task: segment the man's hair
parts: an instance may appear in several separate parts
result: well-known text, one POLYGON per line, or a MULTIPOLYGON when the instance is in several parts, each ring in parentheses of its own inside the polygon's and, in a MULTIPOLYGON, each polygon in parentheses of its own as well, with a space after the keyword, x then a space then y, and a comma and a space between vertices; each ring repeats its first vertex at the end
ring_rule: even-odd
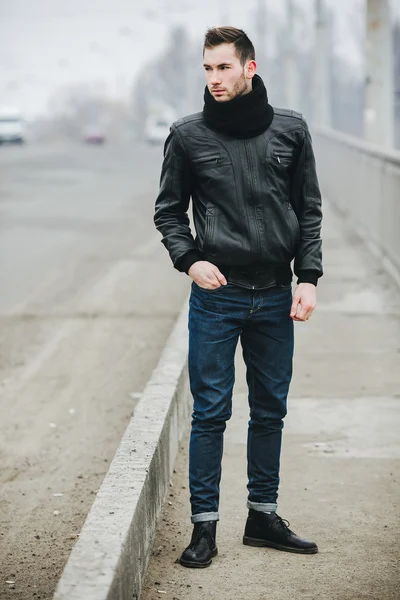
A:
POLYGON ((225 43, 234 43, 236 54, 243 66, 248 60, 255 60, 255 50, 251 41, 243 30, 228 26, 224 27, 217 27, 208 29, 205 35, 203 50, 203 56, 206 48, 212 48, 225 43))

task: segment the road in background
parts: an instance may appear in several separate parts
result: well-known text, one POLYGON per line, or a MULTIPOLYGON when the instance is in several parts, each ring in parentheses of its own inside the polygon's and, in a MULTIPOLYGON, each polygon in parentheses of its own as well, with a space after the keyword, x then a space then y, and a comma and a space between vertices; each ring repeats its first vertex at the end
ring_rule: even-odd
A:
POLYGON ((189 278, 174 271, 152 221, 154 202, 157 191, 162 148, 136 144, 93 146, 0 147, 0 574, 0 599, 50 599, 69 553, 134 409, 137 400, 151 373, 188 291, 189 278))

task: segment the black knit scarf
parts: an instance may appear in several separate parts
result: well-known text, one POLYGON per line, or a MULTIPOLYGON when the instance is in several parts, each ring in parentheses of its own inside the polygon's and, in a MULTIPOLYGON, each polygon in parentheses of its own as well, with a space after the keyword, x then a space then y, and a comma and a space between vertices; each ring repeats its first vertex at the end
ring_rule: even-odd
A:
POLYGON ((258 75, 254 75, 252 82, 253 87, 252 91, 244 95, 238 96, 231 100, 226 102, 219 102, 212 96, 207 87, 205 89, 203 114, 206 124, 213 130, 241 139, 254 137, 266 131, 270 125, 273 119, 274 113, 272 106, 268 103, 267 91, 262 79, 258 75))

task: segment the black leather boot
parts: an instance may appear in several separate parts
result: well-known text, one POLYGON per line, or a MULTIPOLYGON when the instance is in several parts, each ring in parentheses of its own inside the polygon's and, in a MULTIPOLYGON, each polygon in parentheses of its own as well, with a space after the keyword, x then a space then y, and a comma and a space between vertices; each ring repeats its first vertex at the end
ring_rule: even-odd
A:
POLYGON ((250 509, 246 524, 243 540, 244 545, 260 547, 269 547, 285 551, 306 554, 313 554, 318 552, 317 544, 299 537, 288 528, 290 524, 275 513, 264 513, 250 509))
POLYGON ((208 521, 195 523, 190 544, 183 552, 180 559, 180 564, 186 567, 197 568, 204 568, 209 566, 212 562, 212 558, 217 555, 216 538, 216 527, 217 521, 208 521))

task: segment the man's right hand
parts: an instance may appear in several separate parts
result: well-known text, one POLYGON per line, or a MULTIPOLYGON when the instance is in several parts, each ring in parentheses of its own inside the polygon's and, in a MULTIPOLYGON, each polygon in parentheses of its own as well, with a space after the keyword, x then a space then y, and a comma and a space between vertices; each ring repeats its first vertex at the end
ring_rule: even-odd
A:
POLYGON ((218 288, 222 285, 227 285, 227 280, 215 265, 207 261, 197 261, 189 268, 188 274, 199 287, 211 290, 218 288))

